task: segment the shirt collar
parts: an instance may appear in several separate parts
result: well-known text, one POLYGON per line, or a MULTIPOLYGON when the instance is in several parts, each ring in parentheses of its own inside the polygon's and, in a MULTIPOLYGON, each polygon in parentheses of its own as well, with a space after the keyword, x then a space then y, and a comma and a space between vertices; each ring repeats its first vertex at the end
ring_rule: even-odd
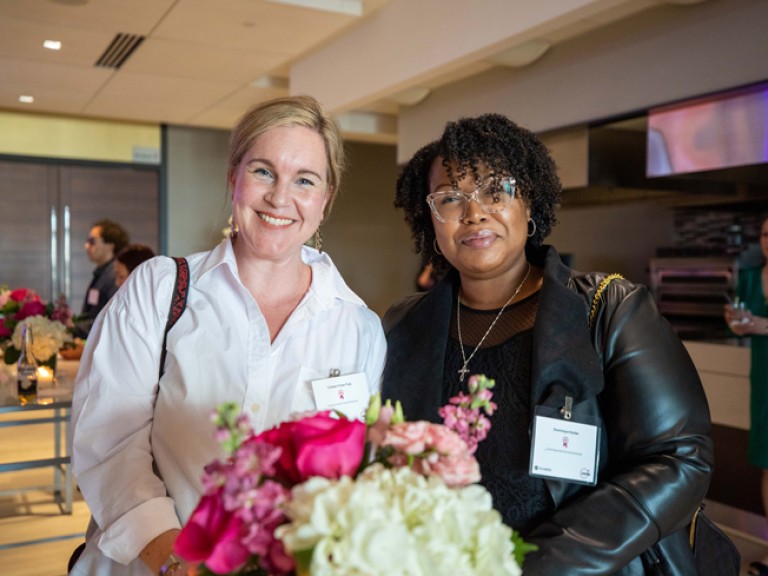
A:
POLYGON ((333 305, 334 300, 338 298, 343 301, 361 306, 365 306, 364 302, 348 287, 328 254, 307 246, 302 246, 302 260, 312 267, 312 284, 309 289, 323 307, 327 308, 333 305))
MULTIPOLYGON (((364 302, 348 287, 328 254, 304 245, 301 250, 302 260, 312 268, 312 283, 310 287, 311 294, 322 307, 327 308, 332 306, 335 299, 339 299, 356 305, 365 306, 364 302)), ((237 265, 232 244, 230 239, 225 239, 208 253, 198 271, 193 278, 194 283, 217 267, 226 266, 234 277, 238 277, 237 272, 237 265)))

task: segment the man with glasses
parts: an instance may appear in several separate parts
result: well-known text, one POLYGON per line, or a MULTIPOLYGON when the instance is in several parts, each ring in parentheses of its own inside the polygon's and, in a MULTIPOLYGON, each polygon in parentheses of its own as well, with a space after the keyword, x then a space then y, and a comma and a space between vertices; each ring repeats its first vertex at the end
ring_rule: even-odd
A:
POLYGON ((96 265, 92 279, 87 289, 81 313, 75 324, 74 332, 77 337, 86 338, 96 317, 117 289, 115 282, 115 272, 114 267, 115 255, 129 243, 129 236, 126 230, 118 224, 109 220, 102 220, 94 224, 85 243, 85 249, 89 260, 96 265))

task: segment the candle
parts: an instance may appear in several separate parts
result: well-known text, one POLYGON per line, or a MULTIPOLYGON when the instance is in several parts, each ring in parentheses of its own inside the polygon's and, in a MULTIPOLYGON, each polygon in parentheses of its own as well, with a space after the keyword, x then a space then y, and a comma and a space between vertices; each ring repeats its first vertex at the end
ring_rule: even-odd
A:
POLYGON ((52 387, 53 383, 53 371, 49 367, 43 366, 37 367, 38 385, 38 389, 43 388, 48 388, 52 387))

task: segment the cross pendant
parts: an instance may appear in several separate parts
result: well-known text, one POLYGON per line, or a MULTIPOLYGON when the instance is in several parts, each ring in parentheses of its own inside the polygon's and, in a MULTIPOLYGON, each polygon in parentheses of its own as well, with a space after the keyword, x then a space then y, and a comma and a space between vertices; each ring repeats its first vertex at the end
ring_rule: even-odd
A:
POLYGON ((458 373, 460 377, 460 384, 464 379, 466 375, 469 371, 465 364, 460 370, 459 368, 458 373))

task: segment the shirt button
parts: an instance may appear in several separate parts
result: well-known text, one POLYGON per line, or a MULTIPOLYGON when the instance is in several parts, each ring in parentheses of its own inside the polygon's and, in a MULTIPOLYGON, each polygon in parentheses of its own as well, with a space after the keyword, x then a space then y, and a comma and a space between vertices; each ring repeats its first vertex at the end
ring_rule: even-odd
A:
POLYGON ((257 403, 255 403, 251 405, 251 409, 252 413, 256 414, 260 409, 260 405, 257 403))

